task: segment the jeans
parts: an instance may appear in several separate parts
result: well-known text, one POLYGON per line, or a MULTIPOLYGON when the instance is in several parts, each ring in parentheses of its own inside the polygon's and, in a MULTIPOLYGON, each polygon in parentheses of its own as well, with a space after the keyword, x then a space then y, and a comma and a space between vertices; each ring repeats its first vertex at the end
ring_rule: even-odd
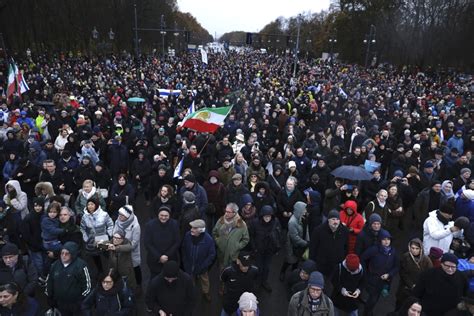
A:
POLYGON ((47 273, 47 271, 45 271, 45 255, 42 251, 36 252, 34 252, 30 250, 29 253, 31 260, 37 271, 39 276, 43 276, 44 277, 47 273))

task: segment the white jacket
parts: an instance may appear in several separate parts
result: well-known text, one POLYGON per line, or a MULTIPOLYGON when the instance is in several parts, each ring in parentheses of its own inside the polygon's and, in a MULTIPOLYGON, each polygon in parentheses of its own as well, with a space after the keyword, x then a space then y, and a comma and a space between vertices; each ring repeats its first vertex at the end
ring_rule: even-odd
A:
POLYGON ((22 191, 19 181, 15 180, 9 180, 5 185, 5 193, 8 192, 7 187, 9 185, 15 189, 16 193, 16 197, 10 200, 8 193, 5 194, 3 198, 4 201, 8 206, 13 208, 12 212, 20 212, 22 220, 29 213, 28 206, 28 198, 26 193, 22 191))
POLYGON ((452 241, 454 237, 458 237, 462 236, 462 230, 455 232, 453 232, 449 229, 454 226, 454 221, 450 221, 445 225, 438 219, 436 214, 437 210, 435 210, 430 212, 428 218, 424 221, 423 228, 423 244, 425 253, 429 253, 429 249, 432 247, 436 247, 441 249, 445 252, 449 252, 450 246, 452 241))

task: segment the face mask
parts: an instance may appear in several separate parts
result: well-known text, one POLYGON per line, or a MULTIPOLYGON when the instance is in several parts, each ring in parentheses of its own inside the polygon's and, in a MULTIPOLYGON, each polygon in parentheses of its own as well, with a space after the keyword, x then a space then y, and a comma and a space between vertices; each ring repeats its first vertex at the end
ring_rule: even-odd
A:
POLYGON ((211 184, 216 184, 218 181, 216 177, 211 177, 209 180, 211 184))

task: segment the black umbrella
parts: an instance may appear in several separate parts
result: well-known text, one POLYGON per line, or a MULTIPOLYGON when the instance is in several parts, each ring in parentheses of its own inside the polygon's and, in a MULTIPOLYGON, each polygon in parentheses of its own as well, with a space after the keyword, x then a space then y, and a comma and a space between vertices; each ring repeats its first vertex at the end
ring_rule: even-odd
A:
POLYGON ((373 175, 367 171, 363 168, 358 166, 346 165, 344 165, 337 168, 331 172, 332 175, 339 178, 351 180, 356 181, 360 181, 369 180, 373 178, 373 175))

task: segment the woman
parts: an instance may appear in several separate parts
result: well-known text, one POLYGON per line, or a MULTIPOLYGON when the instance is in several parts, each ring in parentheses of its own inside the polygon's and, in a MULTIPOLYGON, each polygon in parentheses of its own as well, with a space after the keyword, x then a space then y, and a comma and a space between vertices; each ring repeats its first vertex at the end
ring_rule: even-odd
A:
POLYGON ((83 316, 100 315, 104 316, 109 315, 124 316, 133 314, 133 300, 131 296, 131 293, 121 280, 120 276, 115 269, 111 269, 99 277, 98 283, 96 287, 85 299, 82 304, 81 308, 83 316), (94 309, 96 313, 92 313, 94 309))
POLYGON ((386 200, 386 203, 388 207, 388 212, 387 217, 386 228, 395 235, 398 235, 403 228, 403 221, 405 212, 404 212, 402 199, 399 193, 398 185, 393 183, 388 186, 388 196, 386 200))
POLYGON ((86 156, 83 156, 77 168, 74 172, 74 182, 79 186, 86 180, 90 179, 91 180, 95 179, 95 169, 91 159, 90 156, 84 155, 86 156))
POLYGON ((237 316, 258 316, 260 315, 260 311, 259 311, 257 298, 253 293, 249 292, 244 292, 240 297, 238 302, 239 306, 236 313, 237 316))
POLYGON ((14 283, 7 283, 0 286, 0 315, 11 316, 37 316, 41 315, 41 310, 39 305, 37 301, 33 298, 27 296, 20 292, 18 285, 14 283))
POLYGON ((62 129, 60 134, 56 137, 54 144, 55 149, 60 153, 64 150, 66 143, 67 145, 68 140, 68 136, 69 134, 67 129, 62 129))
POLYGON ((118 218, 115 223, 114 232, 119 231, 123 231, 125 235, 124 236, 131 244, 132 248, 131 255, 134 272, 135 280, 138 286, 140 287, 142 282, 140 245, 141 229, 137 216, 134 214, 134 210, 131 205, 127 205, 120 208, 118 218))
POLYGON ((257 214, 260 214, 260 211, 264 205, 269 205, 273 207, 273 209, 276 205, 275 201, 272 195, 271 194, 268 183, 264 181, 261 181, 256 184, 254 192, 251 193, 253 199, 257 214))
POLYGON ((249 175, 248 179, 247 186, 249 190, 251 193, 255 192, 255 188, 257 184, 261 179, 259 177, 258 173, 254 171, 249 175))
POLYGON ((297 188, 297 179, 291 176, 287 180, 284 188, 277 197, 277 215, 280 221, 282 227, 286 229, 288 226, 288 222, 292 215, 293 207, 297 201, 304 201, 304 198, 300 191, 297 188))
POLYGON ((132 205, 134 201, 135 197, 135 191, 132 185, 128 181, 126 174, 118 174, 117 182, 112 185, 111 191, 109 195, 110 197, 110 203, 108 211, 115 218, 117 213, 121 206, 128 205, 132 205))
POLYGON ((131 242, 125 237, 125 232, 120 229, 113 232, 112 242, 107 244, 108 269, 115 269, 121 276, 126 278, 129 286, 133 291, 136 287, 136 283, 131 254, 133 249, 131 242))
POLYGON ((75 213, 80 217, 82 216, 88 200, 91 198, 97 199, 102 209, 106 209, 106 203, 103 197, 99 193, 96 188, 94 181, 88 179, 83 182, 82 187, 79 191, 78 197, 75 202, 75 213))
POLYGON ((425 314, 423 313, 422 312, 422 306, 420 301, 419 298, 413 296, 409 296, 405 301, 401 307, 395 312, 389 313, 388 316, 420 316, 425 314))
POLYGON ((442 182, 441 189, 441 194, 440 205, 444 204, 448 201, 450 200, 453 201, 455 200, 455 195, 453 191, 453 182, 449 180, 446 180, 442 182))
POLYGON ((268 175, 265 181, 269 184, 270 190, 274 198, 275 198, 279 195, 283 188, 285 184, 285 177, 284 175, 282 166, 279 164, 275 164, 273 167, 273 172, 268 175))
POLYGON ((235 156, 233 160, 233 166, 236 172, 237 173, 241 174, 244 179, 243 180, 244 184, 246 181, 246 175, 248 167, 248 165, 242 153, 239 151, 235 156))
POLYGON ((152 205, 151 212, 152 210, 151 218, 155 218, 159 215, 157 213, 161 206, 166 205, 171 210, 172 218, 177 219, 179 216, 179 210, 178 201, 176 197, 175 192, 172 186, 168 184, 164 184, 159 190, 157 197, 153 200, 152 205))
POLYGON ((362 216, 357 211, 357 203, 351 200, 345 202, 343 209, 340 212, 340 217, 341 223, 349 229, 348 253, 355 253, 355 248, 357 237, 362 230, 364 226, 364 220, 362 216))
POLYGON ((6 183, 5 188, 5 194, 3 200, 9 208, 9 213, 11 213, 19 225, 22 219, 29 213, 28 206, 28 198, 26 193, 22 191, 19 181, 15 180, 11 180, 6 183))
POLYGON ((86 245, 86 254, 92 258, 99 272, 102 272, 102 264, 101 253, 97 248, 98 243, 110 240, 113 232, 113 222, 109 215, 101 209, 99 201, 91 197, 87 202, 85 210, 81 220, 80 227, 83 237, 83 241, 86 245))

